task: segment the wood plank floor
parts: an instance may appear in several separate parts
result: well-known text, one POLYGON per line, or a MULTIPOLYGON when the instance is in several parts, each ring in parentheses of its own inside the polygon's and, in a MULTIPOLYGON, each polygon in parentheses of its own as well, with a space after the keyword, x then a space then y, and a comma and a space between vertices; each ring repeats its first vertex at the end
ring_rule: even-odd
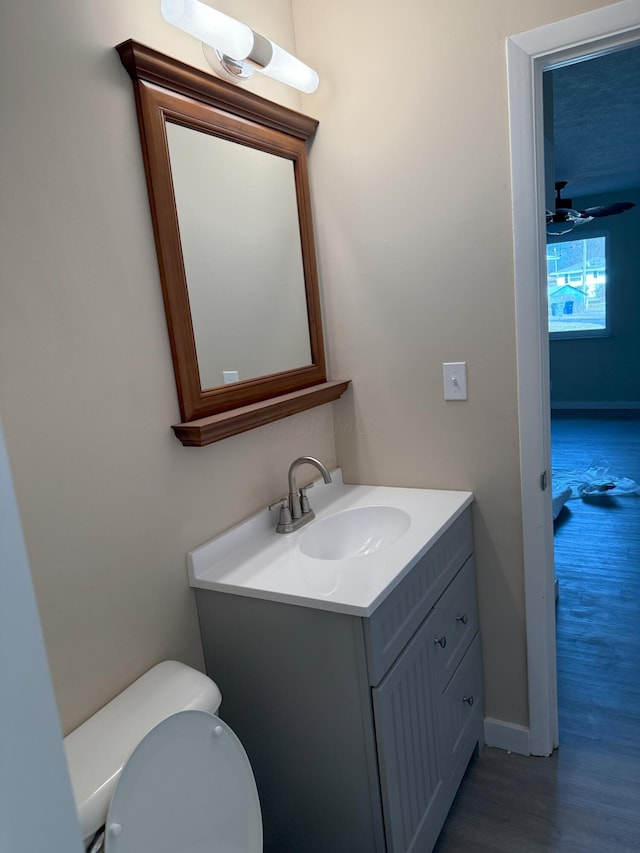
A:
MULTIPOLYGON (((561 851, 565 853, 638 853, 640 849, 640 497, 601 497, 588 500, 570 500, 557 520, 554 541, 559 594, 557 606, 557 642, 560 748, 549 758, 526 757, 488 748, 472 761, 435 849, 436 853, 456 853, 561 851)), ((640 420, 627 419, 562 417, 552 420, 553 467, 585 471, 598 456, 609 462, 613 473, 640 482, 640 420)))

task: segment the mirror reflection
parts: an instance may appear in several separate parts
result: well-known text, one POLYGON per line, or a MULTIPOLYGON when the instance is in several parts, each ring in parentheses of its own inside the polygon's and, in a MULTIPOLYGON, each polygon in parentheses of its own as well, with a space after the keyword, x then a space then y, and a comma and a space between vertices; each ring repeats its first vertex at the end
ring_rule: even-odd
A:
POLYGON ((166 126, 173 183, 201 385, 202 389, 310 365, 311 355, 304 276, 293 162, 289 159, 168 121, 166 126))

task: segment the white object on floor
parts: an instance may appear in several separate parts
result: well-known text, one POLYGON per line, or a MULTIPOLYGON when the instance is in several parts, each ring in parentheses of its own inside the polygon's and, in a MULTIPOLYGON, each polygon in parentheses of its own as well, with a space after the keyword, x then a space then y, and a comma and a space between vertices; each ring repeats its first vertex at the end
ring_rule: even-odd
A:
POLYGON ((553 518, 555 520, 568 499, 572 496, 572 488, 568 486, 555 493, 554 491, 552 502, 553 518))

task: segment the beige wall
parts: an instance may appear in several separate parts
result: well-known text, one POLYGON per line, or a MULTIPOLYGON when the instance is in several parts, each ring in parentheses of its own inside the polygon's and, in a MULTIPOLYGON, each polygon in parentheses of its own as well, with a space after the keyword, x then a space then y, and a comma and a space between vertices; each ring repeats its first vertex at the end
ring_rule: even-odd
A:
MULTIPOLYGON (((56 693, 65 730, 71 729, 155 661, 169 656, 202 666, 196 615, 184 565, 185 551, 271 501, 284 490, 287 463, 304 451, 337 461, 330 406, 202 449, 183 449, 169 429, 178 414, 130 82, 112 47, 129 36, 204 68, 198 44, 162 22, 157 0, 43 4, 27 0, 5 6, 0 34, 0 95, 2 218, 0 230, 0 404, 56 693)), ((298 52, 320 70, 319 93, 304 98, 265 78, 250 85, 254 91, 315 115, 322 122, 310 158, 331 375, 354 379, 354 389, 334 410, 338 457, 351 480, 474 490, 488 715, 520 724, 527 720, 516 400, 514 319, 504 36, 606 4, 601 0, 486 0, 404 0, 398 3, 352 0, 220 0, 216 5, 291 48, 295 21, 298 52), (469 364, 469 402, 451 404, 442 400, 441 362, 465 359, 469 364)))
MULTIPOLYGON (((162 21, 159 0, 111 0, 107 3, 28 2, 4 4, 0 32, 1 219, 0 234, 0 405, 55 688, 65 732, 75 726, 156 661, 170 656, 199 667, 203 662, 193 596, 187 584, 185 552, 285 493, 288 464, 298 455, 312 452, 332 466, 336 460, 330 406, 203 448, 182 448, 169 427, 179 416, 155 253, 131 82, 113 47, 131 37, 204 69, 199 43, 162 21)), ((285 46, 293 47, 289 0, 250 1, 225 4, 285 46)), ((293 91, 263 77, 253 90, 299 109, 299 96, 293 91)))
POLYGON ((475 525, 488 717, 528 724, 520 504, 513 274, 505 44, 506 36, 605 5, 601 0, 538 0, 532 2, 457 0, 403 0, 397 3, 332 0, 293 0, 298 50, 318 69, 322 83, 308 107, 321 122, 311 155, 311 173, 332 370, 353 378, 353 391, 336 406, 337 451, 347 478, 367 482, 470 489, 476 494, 475 525), (444 402, 442 387, 442 362, 468 361, 469 402, 444 402))

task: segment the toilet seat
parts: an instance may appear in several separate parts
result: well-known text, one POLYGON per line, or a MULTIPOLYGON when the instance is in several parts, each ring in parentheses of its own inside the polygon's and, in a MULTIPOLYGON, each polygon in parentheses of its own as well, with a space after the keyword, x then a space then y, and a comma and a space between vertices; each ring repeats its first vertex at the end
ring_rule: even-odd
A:
POLYGON ((105 853, 183 853, 262 853, 262 822, 257 791, 249 760, 240 742, 232 730, 219 718, 203 711, 184 711, 164 719, 142 739, 124 766, 109 807, 105 836, 105 853))

